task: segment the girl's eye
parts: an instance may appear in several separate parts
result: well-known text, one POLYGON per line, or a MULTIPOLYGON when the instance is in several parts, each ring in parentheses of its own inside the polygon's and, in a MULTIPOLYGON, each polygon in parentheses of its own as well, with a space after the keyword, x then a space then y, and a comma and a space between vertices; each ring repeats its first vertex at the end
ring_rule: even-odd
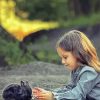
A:
POLYGON ((67 59, 67 57, 64 57, 64 59, 67 59))

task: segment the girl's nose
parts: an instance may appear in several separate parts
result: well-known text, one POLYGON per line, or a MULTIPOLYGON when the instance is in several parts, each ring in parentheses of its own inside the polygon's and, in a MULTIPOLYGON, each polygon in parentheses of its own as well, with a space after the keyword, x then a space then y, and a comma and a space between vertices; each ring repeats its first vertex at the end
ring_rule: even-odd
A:
POLYGON ((62 60, 62 64, 65 64, 65 60, 63 58, 62 60))

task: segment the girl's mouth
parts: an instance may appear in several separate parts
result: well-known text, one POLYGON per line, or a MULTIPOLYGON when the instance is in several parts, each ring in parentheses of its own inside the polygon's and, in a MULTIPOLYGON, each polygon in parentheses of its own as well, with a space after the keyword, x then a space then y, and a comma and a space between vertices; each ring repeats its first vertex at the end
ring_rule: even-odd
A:
POLYGON ((67 65, 69 64, 65 65, 65 66, 69 66, 67 65))

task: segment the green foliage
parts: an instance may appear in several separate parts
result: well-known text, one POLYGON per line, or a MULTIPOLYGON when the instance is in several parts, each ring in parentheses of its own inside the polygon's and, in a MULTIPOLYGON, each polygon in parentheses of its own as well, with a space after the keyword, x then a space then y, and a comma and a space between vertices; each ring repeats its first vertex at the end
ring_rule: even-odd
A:
POLYGON ((5 56, 5 60, 9 65, 13 65, 27 63, 33 60, 33 57, 31 56, 31 52, 26 53, 28 54, 23 55, 23 53, 21 49, 19 47, 19 42, 17 41, 12 41, 14 42, 10 41, 9 42, 0 37, 0 53, 5 56))
POLYGON ((29 16, 27 17, 30 19, 34 19, 49 20, 57 20, 62 18, 64 19, 68 18, 66 16, 68 15, 67 10, 68 10, 66 5, 68 0, 41 0, 43 1, 39 0, 17 0, 16 3, 16 11, 19 16, 21 16, 21 14, 19 14, 19 11, 23 11, 27 12, 29 16))
MULTIPOLYGON (((5 57, 5 61, 9 64, 7 65, 15 65, 22 64, 26 64, 28 63, 36 60, 32 54, 33 53, 33 49, 31 48, 28 48, 28 49, 27 53, 23 53, 23 52, 19 47, 19 42, 17 41, 10 41, 10 39, 8 43, 8 40, 4 39, 5 38, 0 37, 0 53, 5 57)), ((53 63, 59 63, 59 58, 57 53, 50 49, 49 50, 45 50, 45 48, 41 48, 41 47, 37 49, 40 49, 34 52, 37 57, 39 60, 39 61, 43 61, 53 63)), ((43 37, 42 40, 41 38, 39 42, 38 40, 36 45, 40 44, 43 45, 44 45, 48 42, 46 37, 43 37)), ((34 45, 32 43, 29 44, 30 46, 31 47, 34 45)))
POLYGON ((54 63, 59 63, 59 58, 57 53, 51 50, 50 51, 42 50, 40 52, 39 50, 36 54, 38 58, 42 61, 54 63))
POLYGON ((35 53, 35 56, 39 59, 37 60, 47 62, 54 63, 59 63, 60 61, 59 62, 59 57, 56 51, 52 49, 49 43, 49 41, 47 37, 46 36, 42 36, 41 38, 37 40, 34 44, 30 43, 27 44, 27 48, 31 51, 33 52, 33 58, 35 53))
POLYGON ((68 21, 62 20, 60 22, 61 27, 67 27, 80 26, 89 26, 90 25, 91 26, 99 23, 100 15, 100 13, 93 13, 95 14, 91 14, 87 16, 82 16, 76 17, 72 19, 66 20, 68 21))
POLYGON ((92 0, 94 1, 88 0, 87 1, 81 0, 77 0, 77 2, 74 0, 42 0, 42 3, 41 0, 17 0, 16 3, 16 11, 19 16, 21 16, 20 10, 21 11, 28 13, 28 17, 26 18, 33 19, 50 20, 55 20, 59 22, 60 23, 60 27, 70 27, 77 26, 92 25, 98 23, 99 23, 100 15, 100 1, 98 0, 92 0))
POLYGON ((34 19, 49 20, 55 20, 66 19, 70 19, 76 16, 79 17, 80 15, 84 15, 86 16, 90 14, 96 13, 100 11, 100 0, 76 0, 78 1, 72 0, 41 0, 43 1, 39 0, 18 0, 14 1, 16 2, 16 13, 20 16, 24 14, 21 14, 23 12, 27 12, 29 20, 30 19, 34 19), (21 13, 20 12, 20 11, 23 11, 21 13))

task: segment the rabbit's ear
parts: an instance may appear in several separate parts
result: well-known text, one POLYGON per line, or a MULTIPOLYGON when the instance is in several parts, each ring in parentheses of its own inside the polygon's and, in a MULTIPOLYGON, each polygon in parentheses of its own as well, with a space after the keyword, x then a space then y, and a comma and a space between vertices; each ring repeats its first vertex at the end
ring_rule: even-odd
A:
POLYGON ((21 82, 21 86, 24 86, 25 84, 22 80, 21 82))
POLYGON ((29 82, 27 81, 26 80, 26 85, 29 86, 29 82))

